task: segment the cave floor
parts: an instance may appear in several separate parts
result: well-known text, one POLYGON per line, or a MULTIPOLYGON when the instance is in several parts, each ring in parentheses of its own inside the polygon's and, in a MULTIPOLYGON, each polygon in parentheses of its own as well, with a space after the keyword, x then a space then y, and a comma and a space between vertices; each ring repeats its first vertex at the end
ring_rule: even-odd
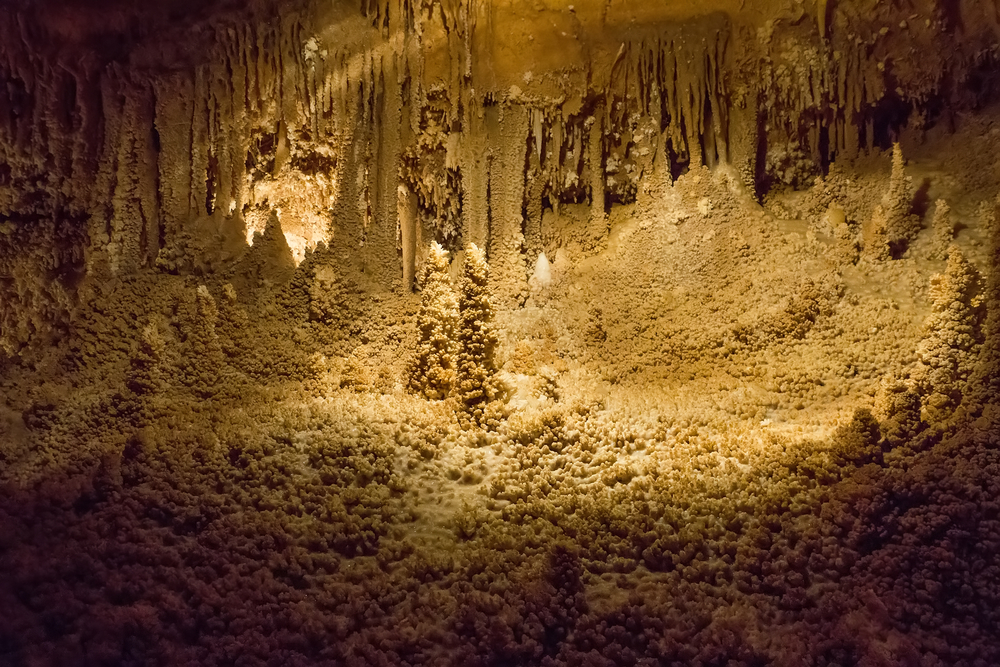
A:
POLYGON ((333 302, 310 289, 322 256, 305 261, 289 284, 251 295, 224 285, 231 280, 147 272, 92 286, 61 346, 0 369, 0 572, 0 660, 12 664, 265 664, 280 658, 283 664, 986 664, 1000 662, 1000 508, 1000 427, 986 311, 996 309, 996 209, 998 140, 988 116, 967 118, 956 135, 928 137, 907 163, 916 228, 896 259, 872 258, 855 243, 890 185, 891 150, 841 165, 797 189, 776 187, 758 204, 728 167, 696 170, 609 211, 605 236, 564 231, 572 205, 543 216, 542 237, 551 275, 531 280, 522 306, 496 309, 498 377, 506 392, 488 429, 468 427, 453 400, 429 401, 404 390, 421 296, 366 292, 344 278, 333 302), (951 206, 950 231, 941 233, 940 200, 951 206), (952 367, 945 391, 933 371, 952 367), (978 138, 989 146, 955 155, 978 138))

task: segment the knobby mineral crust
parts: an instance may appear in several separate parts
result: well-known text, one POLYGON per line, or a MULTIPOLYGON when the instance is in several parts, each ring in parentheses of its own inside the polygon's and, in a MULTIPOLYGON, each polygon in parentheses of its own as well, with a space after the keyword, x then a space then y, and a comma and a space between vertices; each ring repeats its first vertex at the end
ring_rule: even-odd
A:
POLYGON ((968 665, 1000 663, 1000 515, 1000 208, 997 78, 1000 9, 995 0, 604 2, 334 1, 168 2, 8 1, 0 13, 0 572, 0 664, 577 665, 968 665))

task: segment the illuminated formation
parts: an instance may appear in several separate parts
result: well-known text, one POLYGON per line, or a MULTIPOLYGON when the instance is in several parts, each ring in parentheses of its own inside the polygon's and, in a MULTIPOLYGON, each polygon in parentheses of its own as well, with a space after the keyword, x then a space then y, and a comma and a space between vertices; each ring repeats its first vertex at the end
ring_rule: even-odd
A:
POLYGON ((935 202, 935 207, 931 226, 934 237, 934 246, 931 252, 933 258, 940 259, 947 259, 955 232, 955 225, 950 207, 945 200, 940 199, 935 202))
POLYGON ((493 311, 488 292, 489 269, 484 252, 474 244, 470 244, 466 249, 459 286, 459 324, 457 330, 457 371, 456 396, 462 407, 475 424, 485 424, 490 403, 500 398, 500 388, 496 380, 495 353, 498 341, 493 322, 493 311))
POLYGON ((982 340, 981 324, 982 312, 981 280, 975 268, 967 261, 958 247, 952 246, 949 251, 946 271, 931 278, 929 293, 933 310, 926 323, 927 335, 918 348, 918 366, 913 376, 914 384, 925 397, 924 404, 929 420, 940 421, 948 418, 960 403, 967 383, 974 371, 978 358, 978 347, 982 340))
POLYGON ((456 378, 456 365, 457 343, 455 335, 459 320, 459 302, 452 285, 449 270, 448 253, 435 241, 431 246, 425 264, 422 277, 421 304, 417 319, 418 340, 416 352, 410 366, 408 387, 413 391, 433 400, 446 398, 454 385, 456 378))
POLYGON ((892 162, 889 189, 886 195, 887 235, 890 254, 896 259, 903 254, 921 229, 920 218, 912 213, 913 199, 912 179, 905 172, 905 162, 900 144, 895 142, 892 151, 892 162))
POLYGON ((98 666, 543 667, 941 667, 1000 664, 1000 0, 615 0, 419 0, 158 0, 7 0, 0 11, 0 665, 98 666))
POLYGON ((418 340, 416 352, 408 370, 410 390, 431 399, 441 399, 453 395, 464 417, 474 424, 485 425, 492 405, 494 413, 492 423, 496 427, 497 406, 491 404, 501 397, 501 387, 496 377, 495 354, 498 339, 493 327, 493 310, 488 292, 489 268, 483 251, 472 243, 466 248, 457 294, 450 279, 448 253, 435 241, 430 248, 422 279, 421 304, 417 319, 418 340))
POLYGON ((912 196, 911 179, 904 172, 905 163, 900 145, 896 143, 893 147, 889 188, 881 203, 877 205, 865 229, 864 247, 867 256, 874 260, 898 259, 905 251, 920 229, 920 219, 911 213, 912 196))

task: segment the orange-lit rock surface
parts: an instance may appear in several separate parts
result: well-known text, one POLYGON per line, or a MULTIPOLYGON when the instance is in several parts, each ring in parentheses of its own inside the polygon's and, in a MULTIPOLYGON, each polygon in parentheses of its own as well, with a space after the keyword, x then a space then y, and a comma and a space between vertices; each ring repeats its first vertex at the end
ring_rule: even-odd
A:
POLYGON ((6 3, 0 15, 0 573, 0 664, 573 665, 971 665, 1000 663, 1000 273, 1000 114, 996 92, 1000 9, 995 2, 707 0, 703 2, 336 2, 6 3))

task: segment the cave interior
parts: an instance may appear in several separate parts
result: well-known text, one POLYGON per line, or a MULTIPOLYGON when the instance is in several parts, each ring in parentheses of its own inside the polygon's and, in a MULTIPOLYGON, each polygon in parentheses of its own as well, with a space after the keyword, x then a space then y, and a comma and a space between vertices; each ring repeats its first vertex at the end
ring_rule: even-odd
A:
POLYGON ((995 0, 365 0, 0 0, 0 665, 717 666, 984 666, 1000 664, 1000 8, 995 0))

